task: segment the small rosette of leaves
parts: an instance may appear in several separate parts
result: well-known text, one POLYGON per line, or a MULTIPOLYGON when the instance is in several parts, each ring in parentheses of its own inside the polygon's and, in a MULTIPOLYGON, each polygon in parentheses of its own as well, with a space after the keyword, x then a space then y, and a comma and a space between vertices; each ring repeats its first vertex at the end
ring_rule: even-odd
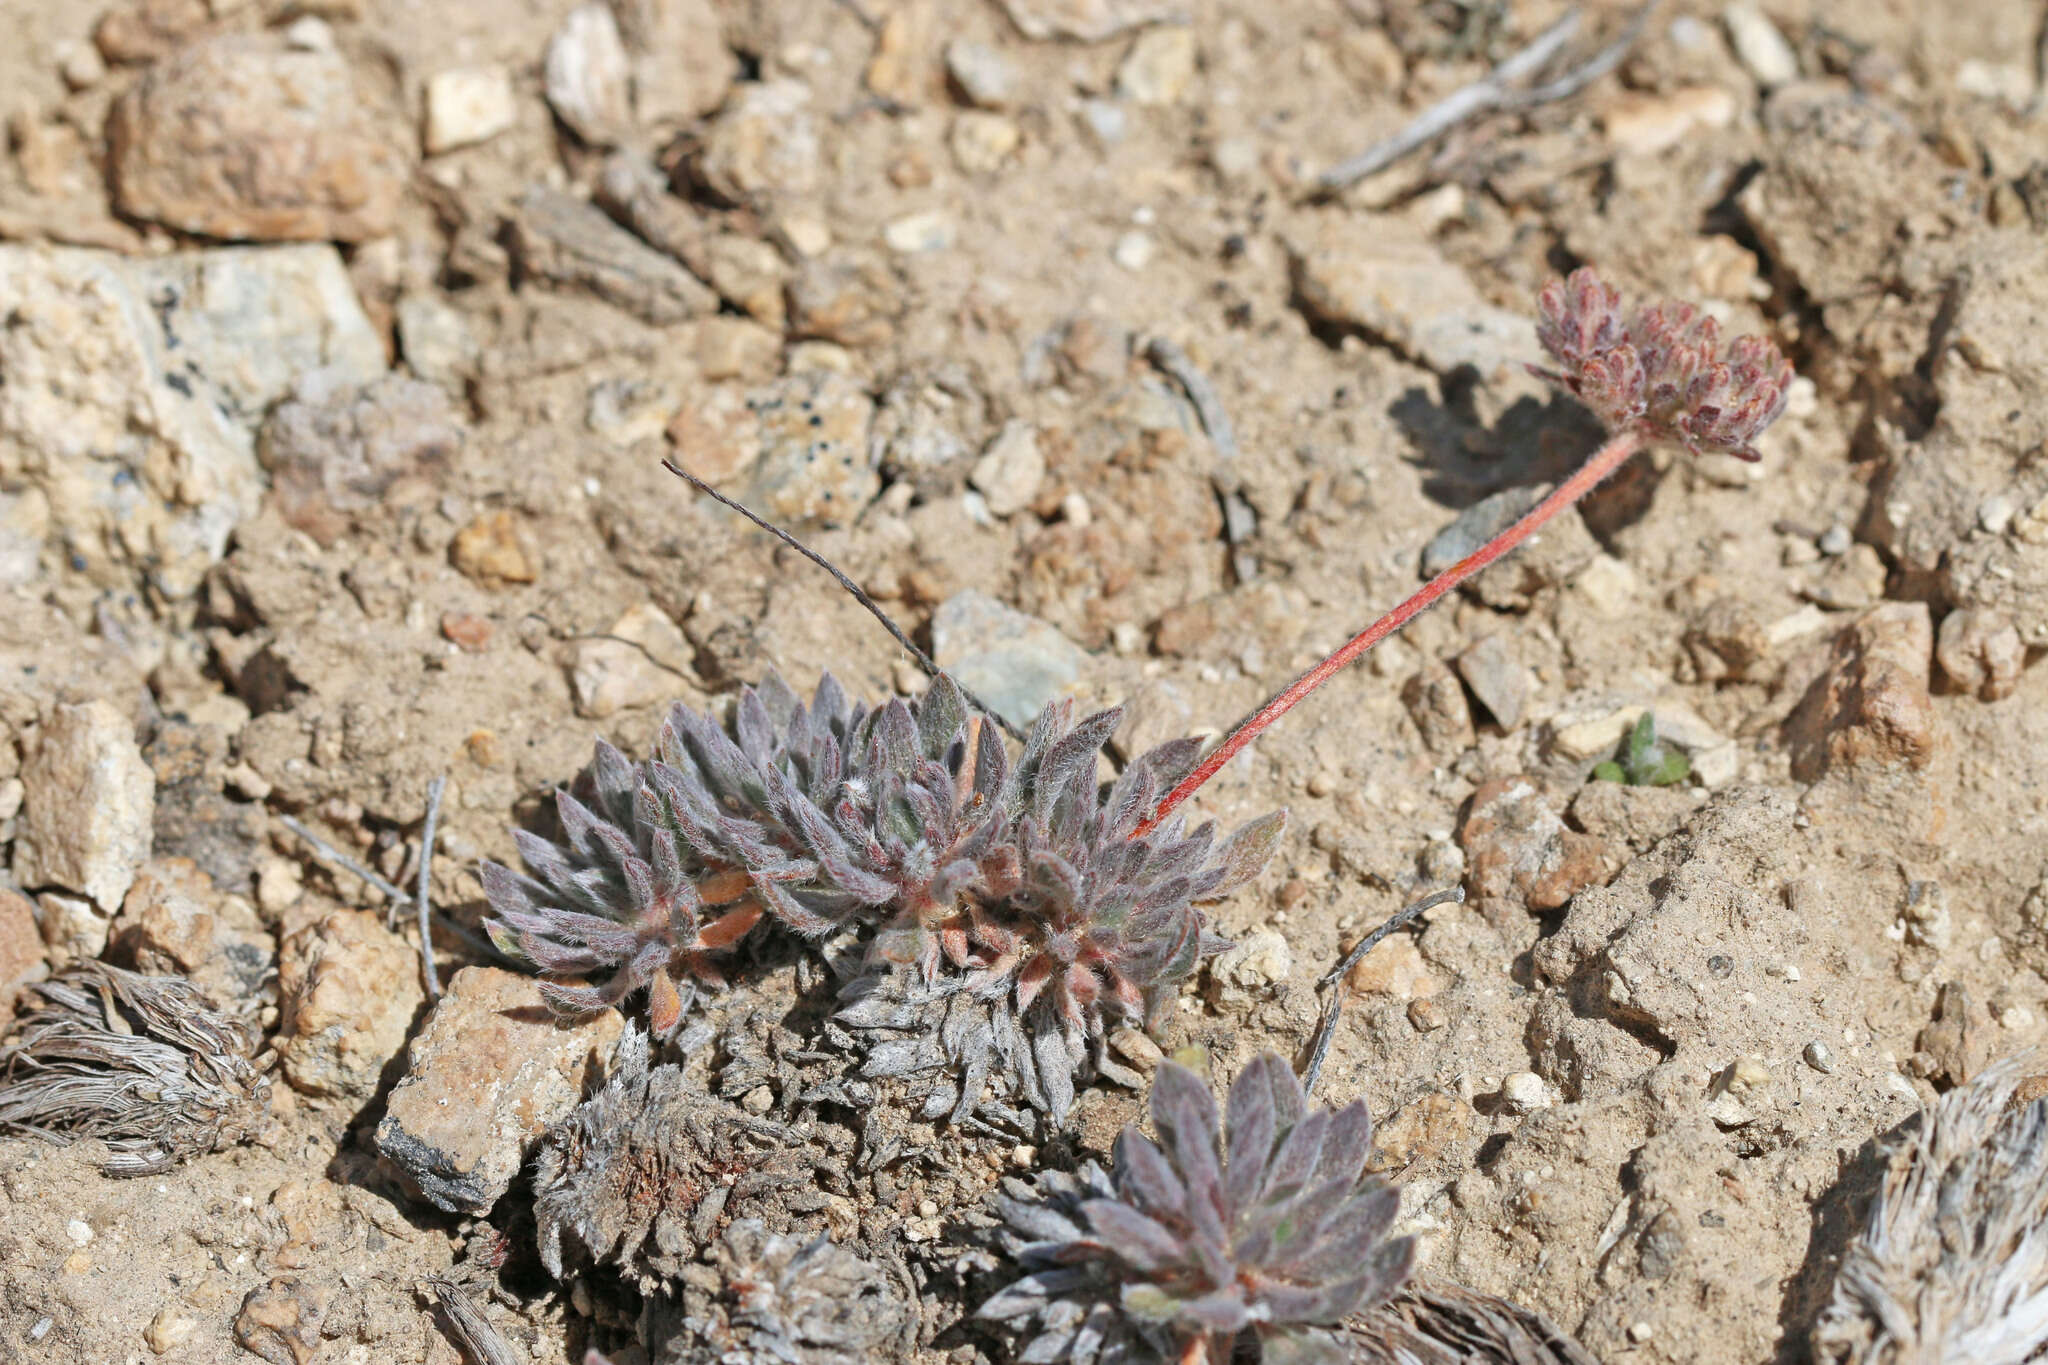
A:
POLYGON ((494 916, 486 925, 497 947, 551 975, 602 976, 592 987, 543 983, 543 998, 564 1013, 584 1014, 615 1005, 636 990, 648 991, 650 1024, 659 1038, 672 1034, 697 983, 720 981, 709 955, 736 944, 760 917, 759 903, 747 898, 711 911, 706 904, 706 890, 731 901, 745 886, 731 877, 713 877, 677 827, 656 788, 616 749, 600 740, 594 761, 570 791, 557 791, 556 804, 565 842, 557 844, 526 831, 514 831, 515 841, 531 876, 488 861, 482 866, 483 885, 494 916))
POLYGON ((1170 1062, 1160 1066, 1150 1100, 1156 1142, 1128 1127, 1118 1140, 1108 1176, 1091 1164, 1076 1175, 1046 1173, 1036 1188, 1014 1180, 995 1204, 1013 1233, 1007 1249, 1030 1272, 982 1305, 980 1318, 1008 1323, 1026 1338, 1018 1357, 1025 1362, 1163 1360, 1225 1365, 1247 1348, 1265 1362, 1343 1362, 1346 1349, 1329 1329, 1390 1296, 1413 1268, 1413 1240, 1386 1238, 1398 1209, 1398 1192, 1365 1177, 1372 1125, 1363 1100, 1337 1110, 1309 1110, 1303 1088, 1283 1059, 1269 1051, 1253 1061, 1232 1085, 1223 1129, 1209 1088, 1192 1071, 1170 1062))
POLYGON ((1115 708, 1075 721, 1073 703, 1060 700, 1043 711, 1013 768, 985 725, 975 775, 977 791, 991 791, 986 819, 957 844, 935 878, 932 898, 903 906, 875 939, 882 958, 923 963, 922 992, 881 975, 853 982, 838 1020, 851 1028, 911 1035, 879 1044, 864 1069, 869 1076, 898 1075, 944 1063, 965 1077, 954 1100, 956 1121, 972 1110, 993 1068, 1000 1067, 1011 1091, 1061 1123, 1073 1099, 1075 1078, 1095 1070, 1108 1020, 1122 1017, 1156 1030, 1181 983, 1225 941, 1208 932, 1199 904, 1230 894, 1260 872, 1284 827, 1284 811, 1253 821, 1218 845, 1209 824, 1189 832, 1178 815, 1142 836, 1135 831, 1197 760, 1197 741, 1174 742, 1137 757, 1105 794, 1096 780, 1096 755, 1122 719, 1115 708), (947 981, 934 979, 940 963, 955 969, 947 981))
POLYGON ((1774 344, 1759 336, 1742 336, 1722 349, 1719 323, 1692 305, 1668 300, 1655 302, 1625 319, 1619 292, 1584 267, 1563 280, 1553 280, 1539 296, 1538 340, 1560 368, 1532 372, 1579 398, 1612 433, 1632 429, 1680 444, 1692 452, 1721 451, 1754 462, 1756 438, 1785 410, 1793 369, 1774 344))
POLYGON ((1603 761, 1594 767, 1591 775, 1594 780, 1615 782, 1633 786, 1667 786, 1684 780, 1691 773, 1690 762, 1682 750, 1658 741, 1653 714, 1646 710, 1639 718, 1619 747, 1616 758, 1603 761))

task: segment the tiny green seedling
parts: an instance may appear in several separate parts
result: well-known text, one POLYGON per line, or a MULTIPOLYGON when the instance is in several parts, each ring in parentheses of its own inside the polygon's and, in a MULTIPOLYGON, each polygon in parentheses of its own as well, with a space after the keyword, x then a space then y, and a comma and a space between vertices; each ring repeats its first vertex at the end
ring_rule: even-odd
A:
POLYGON ((1657 740, 1654 715, 1646 709, 1618 748, 1616 758, 1600 762, 1592 771, 1592 780, 1621 783, 1631 786, 1667 786, 1683 781, 1691 772, 1689 760, 1682 750, 1657 740))

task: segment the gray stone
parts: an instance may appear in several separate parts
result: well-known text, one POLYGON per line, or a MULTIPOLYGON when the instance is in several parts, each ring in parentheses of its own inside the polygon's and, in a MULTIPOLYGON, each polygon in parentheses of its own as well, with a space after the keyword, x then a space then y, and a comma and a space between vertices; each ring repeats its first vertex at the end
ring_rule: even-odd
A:
POLYGON ((131 720, 105 701, 53 706, 38 730, 22 772, 24 799, 20 830, 14 845, 13 878, 28 888, 56 887, 86 895, 107 916, 117 910, 151 851, 155 810, 155 777, 136 742, 131 720))
POLYGON ((624 140, 631 130, 632 117, 629 61, 612 8, 602 3, 586 3, 570 11, 550 41, 544 64, 544 87, 548 103, 558 117, 587 145, 612 146, 624 140))
POLYGON ((1325 216, 1314 229, 1289 238, 1296 289, 1304 307, 1322 321, 1360 331, 1440 375, 1470 365, 1483 381, 1522 380, 1524 363, 1538 352, 1534 324, 1526 315, 1497 308, 1486 302, 1465 272, 1424 237, 1389 230, 1384 223, 1325 216))
POLYGON ((870 450, 869 432, 874 404, 853 380, 831 371, 815 370, 789 377, 749 393, 747 404, 758 422, 759 454, 750 463, 743 501, 783 525, 831 525, 848 523, 879 491, 880 482, 870 450))
POLYGON ((977 590, 969 589, 947 599, 934 615, 932 628, 936 662, 1012 723, 1027 727, 1047 703, 1066 693, 1079 681, 1089 656, 1048 623, 1025 614, 977 590))
POLYGON ((1018 30, 1028 38, 1039 40, 1058 38, 1094 43, 1140 26, 1186 16, 1186 5, 1180 0, 1003 0, 1003 7, 1018 30))
POLYGON ((811 89, 800 81, 785 79, 747 86, 733 98, 706 130, 703 150, 697 164, 697 175, 709 189, 731 202, 742 205, 767 196, 805 197, 818 189, 821 164, 820 138, 810 107, 811 89))
POLYGON ((947 45, 944 55, 948 75, 970 103, 980 108, 994 110, 1005 108, 1016 100, 1019 77, 1015 65, 1004 52, 993 46, 964 39, 956 39, 947 45))
POLYGON ((635 112, 641 126, 666 131, 697 120, 719 108, 729 94, 738 71, 739 61, 725 40, 719 14, 712 0, 614 0, 613 7, 630 55, 635 112))
POLYGON ((1461 561, 1531 508, 1548 489, 1538 486, 1515 486, 1498 491, 1464 508, 1453 521, 1427 543, 1420 562, 1422 577, 1432 578, 1461 561))
POLYGON ((480 349, 462 314, 448 304, 434 291, 404 295, 396 306, 396 321, 400 349, 406 364, 419 379, 459 391, 475 366, 480 349))
POLYGON ((290 398, 279 404, 261 430, 258 446, 259 460, 271 475, 273 496, 285 520, 327 546, 347 530, 352 514, 379 505, 389 489, 401 478, 439 473, 462 447, 464 428, 444 389, 390 372, 364 385, 331 368, 304 375, 290 398))
POLYGON ((655 326, 665 326, 716 310, 715 294, 673 259, 649 246, 590 203, 554 190, 536 186, 523 196, 513 221, 512 246, 524 271, 550 284, 592 294, 655 326))
POLYGON ((1505 732, 1511 731, 1518 725, 1532 689, 1532 678, 1527 668, 1514 658, 1499 635, 1489 635, 1469 646, 1456 660, 1457 671, 1505 732))
POLYGON ((223 551, 233 526, 255 510, 263 487, 254 452, 253 428, 301 374, 328 366, 360 383, 384 372, 383 347, 360 307, 338 252, 322 245, 207 250, 142 261, 89 250, 0 246, 0 298, 6 298, 11 321, 0 341, 0 479, 38 489, 47 500, 48 530, 96 579, 109 579, 132 568, 168 597, 188 597, 223 551))
POLYGON ((624 1026, 619 1013, 610 1010, 573 1026, 556 1022, 541 998, 535 978, 490 967, 467 967, 456 974, 411 1045, 406 1073, 391 1093, 387 1113, 376 1131, 377 1148, 428 1201, 449 1212, 483 1213, 510 1188, 544 1130, 577 1106, 592 1068, 610 1055, 624 1026))
POLYGON ((1015 419, 1008 422, 973 466, 968 480, 986 499, 989 510, 998 517, 1009 517, 1027 509, 1037 497, 1046 474, 1046 463, 1039 445, 1035 428, 1028 422, 1015 419))

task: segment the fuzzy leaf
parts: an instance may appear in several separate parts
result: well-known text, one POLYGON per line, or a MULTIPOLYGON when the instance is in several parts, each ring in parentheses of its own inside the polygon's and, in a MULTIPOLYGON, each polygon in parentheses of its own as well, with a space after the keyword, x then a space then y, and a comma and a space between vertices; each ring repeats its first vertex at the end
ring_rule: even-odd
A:
POLYGON ((1221 865, 1223 875, 1220 881, 1207 895, 1216 899, 1228 895, 1254 879, 1272 857, 1286 828, 1288 813, 1283 809, 1258 818, 1236 830, 1217 851, 1215 861, 1221 865))
POLYGON ((1302 1108, 1302 1089, 1293 1071, 1278 1054, 1268 1051, 1253 1059, 1233 1082, 1227 1101, 1228 1163, 1226 1177, 1226 1195, 1232 1207, 1243 1208, 1255 1196, 1282 1125, 1292 1127, 1302 1108))

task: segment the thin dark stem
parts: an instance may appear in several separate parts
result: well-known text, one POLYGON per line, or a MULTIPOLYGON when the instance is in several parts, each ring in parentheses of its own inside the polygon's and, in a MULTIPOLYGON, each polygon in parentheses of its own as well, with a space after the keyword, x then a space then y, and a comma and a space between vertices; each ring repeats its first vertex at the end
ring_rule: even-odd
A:
MULTIPOLYGON (((864 590, 835 565, 788 532, 669 460, 663 460, 663 467, 692 486, 766 531, 831 575, 836 582, 879 621, 897 643, 910 653, 927 675, 934 678, 941 676, 942 670, 920 649, 864 590)), ((961 693, 970 704, 993 719, 1006 735, 1021 744, 1027 737, 998 712, 962 685, 961 693)))
POLYGON ((1446 903, 1463 903, 1466 897, 1462 886, 1453 886, 1406 906, 1355 945, 1317 984, 1317 989, 1330 989, 1312 1039, 1302 1077, 1305 1092, 1313 1094, 1341 1015, 1344 991, 1342 981, 1351 969, 1382 941, 1426 911, 1446 903))
POLYGON ((1643 443, 1643 433, 1632 428, 1613 436, 1578 470, 1514 524, 1434 579, 1280 692, 1234 730, 1194 771, 1165 797, 1150 818, 1137 827, 1133 837, 1147 833, 1284 714, 1337 673, 1420 614, 1460 584, 1519 546, 1557 513, 1571 505, 1621 466, 1643 443))
POLYGON ((425 994, 430 1001, 438 999, 440 992, 438 976, 432 953, 430 879, 439 809, 447 780, 446 774, 434 779, 430 785, 420 855, 416 907, 425 994))

